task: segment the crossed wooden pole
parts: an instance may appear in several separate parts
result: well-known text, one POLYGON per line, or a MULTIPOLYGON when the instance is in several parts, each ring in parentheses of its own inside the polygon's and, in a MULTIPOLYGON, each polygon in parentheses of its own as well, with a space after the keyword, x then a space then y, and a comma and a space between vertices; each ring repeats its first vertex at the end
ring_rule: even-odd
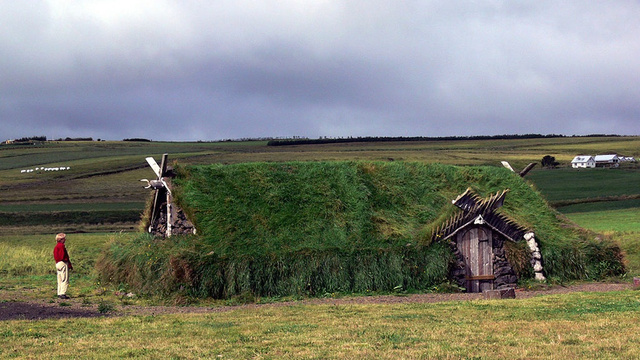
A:
POLYGON ((152 188, 156 190, 152 207, 148 232, 152 231, 153 226, 158 218, 161 210, 160 208, 166 199, 167 213, 166 236, 171 237, 172 225, 175 215, 172 206, 172 195, 168 185, 164 178, 167 176, 168 153, 163 154, 160 166, 159 167, 153 157, 147 157, 146 160, 149 164, 157 176, 157 179, 149 181, 145 179, 140 181, 148 181, 149 185, 146 188, 152 188))

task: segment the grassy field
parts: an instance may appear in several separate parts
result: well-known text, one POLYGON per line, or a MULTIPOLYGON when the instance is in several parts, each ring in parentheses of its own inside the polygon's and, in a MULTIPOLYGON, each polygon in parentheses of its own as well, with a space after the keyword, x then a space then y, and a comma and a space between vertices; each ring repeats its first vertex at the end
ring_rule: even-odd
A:
POLYGON ((635 208, 614 210, 600 210, 573 212, 567 209, 563 209, 566 215, 573 221, 581 227, 591 229, 600 232, 610 232, 614 231, 629 232, 640 232, 640 220, 639 207, 635 208))
MULTIPOLYGON (((13 298, 19 298, 20 292, 27 290, 34 298, 54 298, 56 285, 55 280, 55 271, 52 256, 53 248, 55 244, 55 234, 47 235, 6 235, 0 236, 0 250, 5 255, 0 260, 0 301, 7 301, 13 298)), ((74 268, 72 279, 75 296, 84 296, 95 295, 98 290, 95 271, 95 263, 106 242, 111 238, 123 235, 101 233, 89 233, 85 234, 68 234, 67 248, 72 257, 74 268)))
MULTIPOLYGON (((545 296, 521 300, 488 301, 484 300, 428 304, 345 304, 327 305, 291 304, 258 308, 244 307, 208 314, 132 315, 128 316, 39 320, 13 320, 0 322, 0 358, 90 358, 94 359, 139 358, 196 359, 200 358, 315 359, 371 358, 390 359, 449 359, 453 358, 504 359, 614 358, 629 359, 639 358, 640 325, 636 316, 640 303, 640 291, 628 291, 607 293, 577 293, 545 296)), ((3 281, 0 290, 0 303, 28 298, 33 301, 54 303, 55 281, 49 254, 53 244, 53 236, 0 236, 9 259, 0 263, 3 281)), ((105 308, 125 309, 134 305, 149 305, 149 299, 134 299, 124 302, 115 295, 116 285, 105 288, 94 279, 93 264, 100 251, 111 238, 132 236, 126 234, 74 234, 69 236, 68 247, 77 270, 73 272, 70 291, 73 300, 87 307, 106 304, 105 308)), ((218 302, 206 304, 212 308, 226 304, 218 302)))
POLYGON ((634 164, 616 169, 607 169, 603 168, 589 169, 579 169, 565 168, 549 170, 542 170, 532 171, 528 177, 545 196, 551 204, 560 207, 578 203, 593 202, 605 200, 626 200, 627 198, 640 197, 640 167, 634 164))
POLYGON ((627 264, 627 269, 629 276, 640 276, 640 170, 636 164, 625 164, 621 169, 585 169, 577 170, 569 168, 533 171, 528 178, 562 214, 579 226, 588 229, 601 233, 612 238, 620 244, 626 254, 627 264))
MULTIPOLYGON (((212 314, 139 315, 115 317, 0 321, 0 358, 90 358, 94 359, 139 358, 195 359, 200 358, 242 359, 342 359, 346 358, 415 359, 565 359, 569 358, 640 359, 640 325, 637 320, 640 298, 638 290, 608 293, 577 293, 516 300, 384 305, 315 305, 297 304, 259 308, 243 307, 212 314)), ((263 142, 241 143, 58 143, 26 150, 0 148, 0 211, 13 213, 50 212, 52 208, 82 212, 87 204, 103 211, 110 205, 133 211, 150 196, 137 180, 153 176, 143 158, 168 152, 183 164, 235 163, 254 161, 330 160, 409 160, 464 165, 490 164, 499 167, 499 160, 508 160, 517 168, 550 154, 566 165, 577 154, 614 152, 640 157, 640 137, 624 138, 573 138, 530 140, 328 145, 270 148, 263 142), (55 165, 72 166, 69 172, 21 175, 20 168, 55 165)), ((83 229, 108 233, 69 234, 67 246, 76 269, 71 278, 71 300, 89 306, 105 303, 117 308, 158 303, 158 299, 133 299, 125 303, 114 294, 119 285, 102 285, 98 280, 93 267, 101 251, 110 241, 134 236, 119 230, 131 231, 135 224, 54 224, 39 226, 3 225, 0 243, 0 303, 26 300, 55 304, 55 277, 50 257, 56 232, 83 229)), ((582 176, 585 171, 559 170, 532 172, 530 180, 551 202, 585 198, 582 203, 560 208, 565 216, 585 227, 597 230, 619 242, 627 253, 628 273, 623 282, 640 275, 640 231, 637 227, 640 210, 629 183, 638 177, 611 184, 628 189, 610 194, 608 187, 596 187, 596 195, 575 192, 572 175, 582 176), (553 185, 560 185, 572 196, 552 195, 553 185), (616 197, 607 202, 592 202, 593 197, 616 197), (560 181, 553 176, 566 171, 567 176, 560 181)), ((203 303, 214 308, 226 303, 203 303)), ((616 176, 615 170, 609 170, 605 176, 616 176)))
POLYGON ((94 319, 23 321, 8 321, 0 331, 3 342, 0 352, 1 358, 26 357, 35 359, 73 358, 112 359, 116 358, 171 359, 395 359, 566 359, 580 358, 601 359, 634 359, 640 357, 640 349, 636 346, 640 338, 640 327, 636 317, 640 294, 636 291, 608 293, 579 293, 521 300, 457 302, 432 304, 369 305, 296 305, 256 309, 246 308, 211 314, 109 317, 94 319))

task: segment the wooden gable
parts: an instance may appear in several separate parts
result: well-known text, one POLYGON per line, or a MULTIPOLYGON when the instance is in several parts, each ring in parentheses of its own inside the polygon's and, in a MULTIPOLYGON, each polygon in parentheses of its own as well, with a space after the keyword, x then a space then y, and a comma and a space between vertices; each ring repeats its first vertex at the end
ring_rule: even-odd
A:
POLYGON ((506 238, 514 242, 523 238, 526 230, 515 222, 504 215, 495 211, 503 205, 508 189, 497 193, 483 200, 469 188, 462 194, 451 202, 463 211, 448 220, 433 233, 433 240, 445 240, 450 238, 463 229, 472 225, 484 225, 501 234, 506 238))

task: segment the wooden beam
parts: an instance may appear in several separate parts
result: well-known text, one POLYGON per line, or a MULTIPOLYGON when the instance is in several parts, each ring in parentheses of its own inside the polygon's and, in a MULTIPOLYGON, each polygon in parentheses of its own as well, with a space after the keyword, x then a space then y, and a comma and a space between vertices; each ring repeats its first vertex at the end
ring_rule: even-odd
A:
MULTIPOLYGON (((157 189, 154 198, 150 220, 150 226, 148 230, 150 232, 153 225, 155 221, 158 216, 160 210, 160 206, 163 198, 166 199, 166 195, 167 189, 163 188, 157 189)), ((157 180, 161 180, 164 175, 165 175, 167 167, 168 161, 168 153, 163 154, 161 163, 160 167, 159 176, 157 180)))
POLYGON ((164 153, 166 154, 163 154, 161 163, 160 168, 161 170, 160 175, 161 173, 160 177, 164 177, 167 169, 168 163, 168 153, 164 153))
POLYGON ((523 177, 538 163, 533 162, 535 163, 531 163, 524 168, 519 174, 522 178, 523 177))

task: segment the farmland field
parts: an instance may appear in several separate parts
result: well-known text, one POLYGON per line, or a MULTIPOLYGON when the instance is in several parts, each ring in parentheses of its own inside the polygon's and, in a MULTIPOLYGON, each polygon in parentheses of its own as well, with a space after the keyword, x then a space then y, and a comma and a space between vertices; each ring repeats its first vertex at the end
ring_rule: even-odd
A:
POLYGON ((640 218, 639 214, 640 204, 640 199, 631 200, 611 201, 592 203, 586 203, 567 206, 560 208, 561 212, 568 216, 581 227, 592 229, 601 232, 621 231, 625 232, 630 231, 636 231, 640 232, 640 218))
MULTIPOLYGON (((116 231, 133 229, 150 195, 139 180, 155 176, 143 158, 153 156, 159 161, 162 153, 170 153, 170 162, 177 161, 181 164, 201 164, 276 161, 362 160, 435 162, 457 165, 481 165, 500 166, 500 160, 508 160, 517 170, 532 162, 539 162, 544 155, 553 155, 565 168, 575 154, 615 152, 640 158, 640 137, 573 137, 559 138, 496 140, 423 141, 407 142, 327 144, 321 145, 267 146, 266 141, 177 143, 169 142, 46 142, 27 147, 0 145, 0 213, 64 212, 71 217, 89 208, 94 211, 107 211, 117 208, 130 212, 115 224, 100 222, 101 214, 95 212, 94 217, 80 216, 86 223, 69 224, 64 221, 57 229, 68 231, 116 231), (71 167, 64 171, 42 171, 42 167, 71 167), (20 170, 35 170, 26 174, 20 170)), ((535 171, 529 177, 552 202, 588 196, 617 196, 622 192, 637 194, 638 167, 624 170, 625 176, 597 188, 594 195, 576 194, 578 190, 571 187, 558 188, 553 184, 569 184, 587 172, 557 171, 535 171)), ((5 231, 17 233, 33 233, 50 231, 24 222, 17 216, 11 227, 5 227, 5 231)), ((601 171, 603 181, 609 181, 607 176, 618 173, 601 171)))
MULTIPOLYGON (((244 303, 241 297, 229 302, 175 298, 168 300, 181 305, 191 303, 221 311, 211 313, 147 313, 113 317, 109 314, 141 306, 162 305, 166 300, 155 298, 123 298, 119 292, 137 292, 120 284, 100 284, 93 268, 102 250, 113 239, 130 237, 149 194, 138 180, 154 176, 143 158, 170 152, 170 159, 186 164, 232 163, 262 161, 365 160, 438 162, 457 165, 499 165, 499 160, 507 160, 517 169, 550 154, 562 163, 560 170, 537 169, 526 177, 561 213, 579 225, 602 233, 619 242, 627 254, 628 276, 613 281, 629 282, 631 277, 640 275, 640 199, 640 169, 632 166, 623 169, 575 171, 565 167, 576 154, 615 152, 640 158, 640 137, 618 137, 395 143, 339 144, 268 147, 265 142, 185 143, 133 143, 123 142, 53 143, 31 148, 0 148, 0 212, 20 221, 1 226, 0 250, 5 256, 0 262, 0 313, 5 303, 26 302, 88 311, 93 317, 52 318, 36 321, 17 318, 0 322, 0 358, 172 358, 176 359, 223 358, 379 358, 383 359, 468 358, 541 358, 639 358, 640 326, 637 321, 640 293, 633 290, 604 293, 585 292, 501 301, 480 300, 426 304, 368 304, 363 302, 315 305, 297 301, 264 307, 243 306, 230 308, 221 306, 244 303), (68 248, 76 267, 70 287, 71 300, 62 303, 55 299, 55 277, 50 259, 54 234, 59 231, 69 232, 68 248), (21 169, 56 165, 72 167, 67 171, 20 174, 21 169), (129 214, 125 220, 103 223, 102 215, 112 211, 129 214), (47 221, 39 225, 29 222, 38 215, 47 221), (65 222, 78 216, 84 223, 65 222)), ((297 299, 251 299, 266 302, 297 299)))
POLYGON ((627 198, 640 198, 640 168, 633 165, 614 169, 599 168, 595 169, 579 169, 565 168, 550 170, 540 170, 531 172, 528 179, 535 183, 552 205, 563 206, 578 203, 592 202, 600 200, 623 200, 627 198))
POLYGON ((579 226, 588 229, 601 233, 616 240, 626 252, 628 276, 640 276, 640 168, 634 164, 626 164, 618 169, 582 169, 578 170, 569 168, 533 171, 528 177, 545 196, 552 205, 556 206, 557 210, 579 226))

